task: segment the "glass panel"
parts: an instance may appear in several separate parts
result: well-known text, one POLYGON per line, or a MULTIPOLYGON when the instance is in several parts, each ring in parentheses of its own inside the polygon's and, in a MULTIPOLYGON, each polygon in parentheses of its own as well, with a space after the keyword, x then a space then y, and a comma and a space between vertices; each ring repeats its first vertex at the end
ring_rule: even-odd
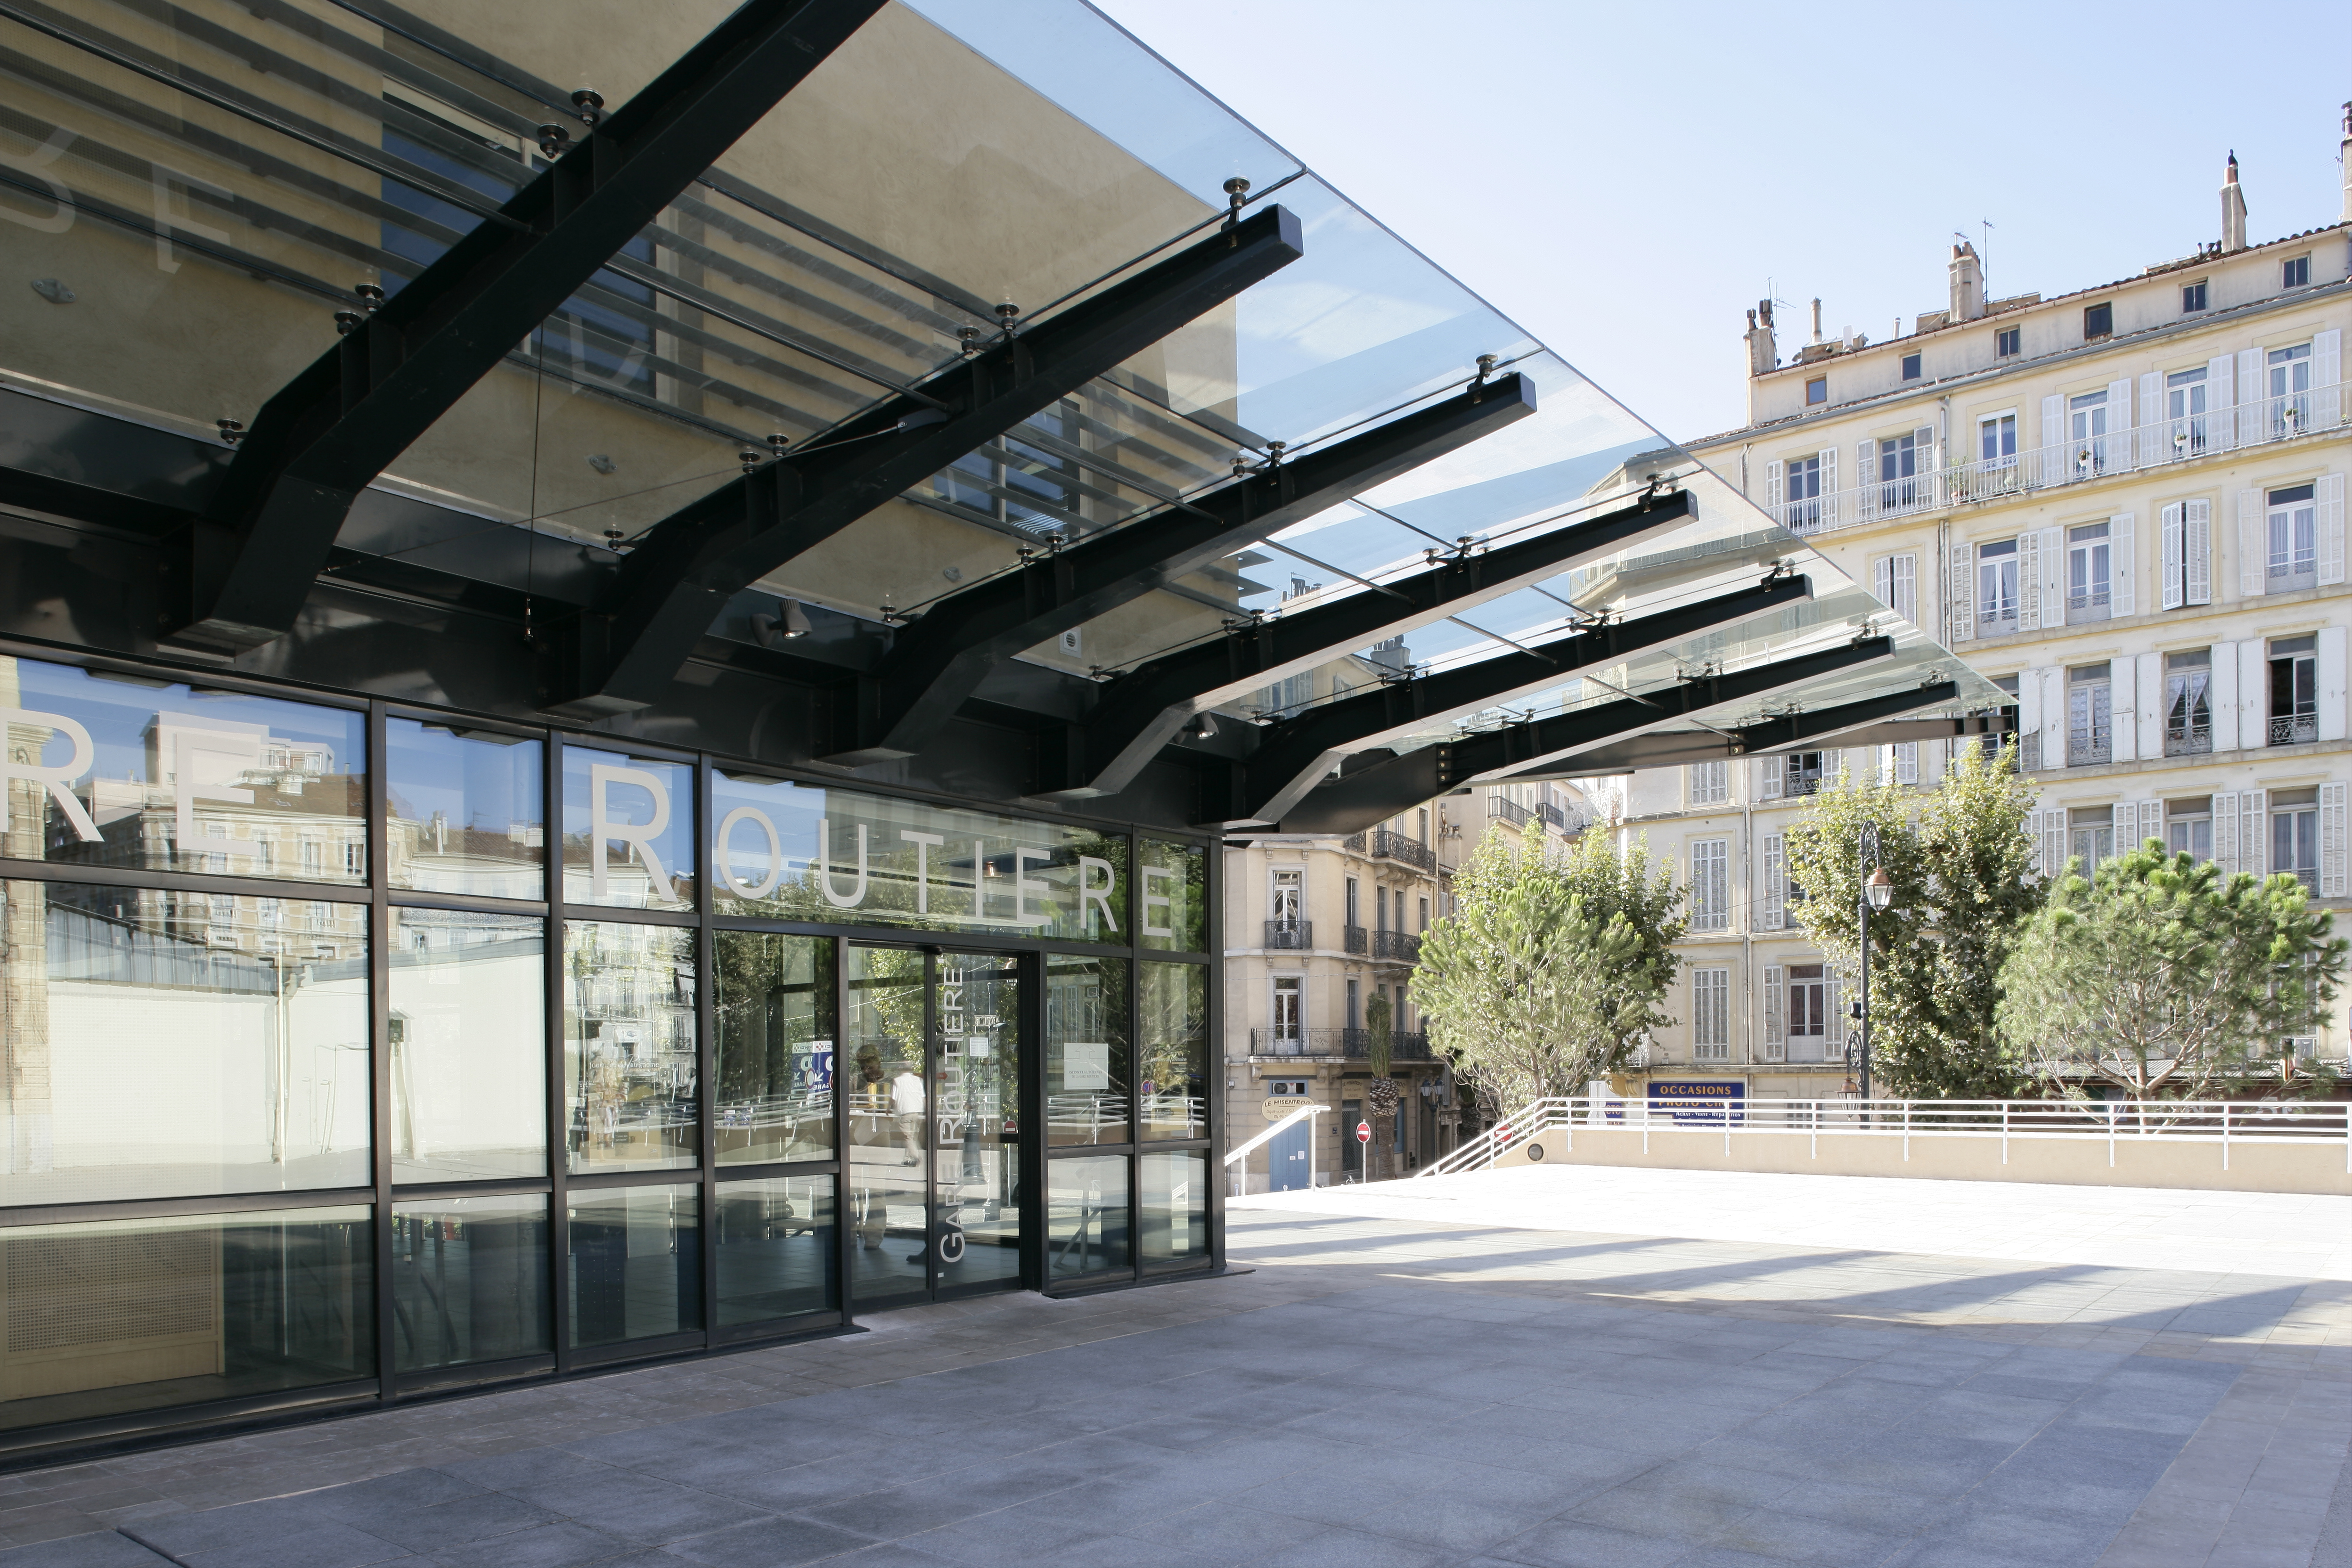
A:
POLYGON ((1047 1162, 1047 1242, 1049 1275, 1059 1278, 1130 1266, 1128 1210, 1128 1163, 1125 1155, 1068 1157, 1047 1162))
POLYGON ((583 1348, 702 1329, 698 1189, 690 1184, 574 1191, 569 1201, 570 1343, 583 1348))
POLYGON ((563 896, 566 902, 681 911, 694 907, 696 880, 693 772, 688 765, 568 745, 562 751, 563 896))
POLYGON ((491 1180, 546 1173, 545 921, 542 918, 436 910, 394 909, 389 982, 394 1180, 400 1183, 491 1180))
POLYGON ((933 1110, 937 1127, 939 1284, 945 1288, 1017 1279, 1020 1271, 1019 1127, 1018 1122, 1020 1016, 1017 969, 1003 956, 946 953, 934 958, 937 1045, 933 1110))
POLYGON ((927 1291, 924 1244, 928 1225, 928 1145, 924 1135, 926 983, 924 955, 909 950, 855 947, 848 949, 846 1044, 850 1065, 845 1092, 848 1147, 844 1151, 847 1195, 845 1222, 853 1227, 852 1294, 859 1309, 927 1291))
POLYGON ((544 898, 545 795, 541 742, 483 731, 459 731, 395 717, 387 720, 389 886, 436 892, 535 900, 544 898))
POLYGON ((396 1204, 394 1209, 394 1334, 395 1371, 408 1372, 549 1353, 552 1348, 548 1299, 548 1198, 541 1194, 428 1200, 396 1204))
MULTIPOLYGON (((366 879, 364 820, 366 788, 363 715, 353 711, 215 690, 153 679, 104 676, 61 665, 0 657, 0 709, 11 762, 0 830, 9 858, 114 867, 356 884, 366 879)), ((266 947, 257 937, 241 945, 266 947)))
POLYGON ((1208 1089, 1207 969, 1202 965, 1145 962, 1140 969, 1140 1135, 1144 1140, 1206 1137, 1208 1089))
POLYGON ((1138 841, 1138 944, 1148 949, 1197 952, 1205 951, 1207 910, 1206 854, 1197 847, 1144 837, 1138 841))
POLYGON ((1129 1122, 1132 1064, 1127 990, 1128 961, 1092 959, 1056 954, 1048 956, 1045 1016, 1045 1102, 1049 1145, 1125 1143, 1130 1141, 1129 1122))
POLYGON ((345 1207, 33 1226, 0 1231, 0 1278, 5 1278, 7 1360, 0 1382, 0 1428, 10 1429, 339 1384, 376 1375, 373 1250, 369 1207, 345 1207))
POLYGON ((716 1162, 723 1165, 828 1159, 834 1151, 835 1000, 834 939, 722 930, 714 935, 719 1079, 715 1113, 716 1162))
POLYGON ((1207 1231, 1207 1153, 1200 1150, 1144 1153, 1140 1162, 1141 1258, 1146 1268, 1206 1264, 1209 1260, 1207 1231))
POLYGON ((304 953, 244 952, 231 933, 287 930, 287 900, 60 883, 5 882, 5 984, 0 986, 0 1036, 9 1058, 0 1090, 8 1142, 0 1169, 0 1203, 26 1205, 363 1185, 370 1182, 370 1020, 364 905, 299 904, 304 953))
POLYGON ((840 1304, 835 1226, 835 1177, 821 1175, 732 1182, 718 1188, 716 1237, 718 1324, 724 1326, 783 1319, 812 1311, 837 1310, 840 1304))
POLYGON ((576 1173, 688 1166, 698 1158, 697 1095, 696 935, 692 930, 605 921, 570 921, 566 923, 564 1070, 570 1169, 576 1173))
POLYGON ((1126 837, 1071 825, 1030 821, 788 782, 718 774, 713 779, 719 913, 1021 935, 1056 941, 1125 943, 1128 853, 1126 837))

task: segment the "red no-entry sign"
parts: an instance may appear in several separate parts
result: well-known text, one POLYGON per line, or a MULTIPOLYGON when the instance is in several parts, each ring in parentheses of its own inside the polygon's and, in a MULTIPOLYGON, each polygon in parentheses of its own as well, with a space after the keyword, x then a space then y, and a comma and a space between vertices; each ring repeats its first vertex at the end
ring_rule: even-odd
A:
POLYGON ((1371 1136, 1371 1131, 1368 1121, 1360 1121, 1355 1131, 1356 1140, 1360 1143, 1368 1143, 1371 1136))

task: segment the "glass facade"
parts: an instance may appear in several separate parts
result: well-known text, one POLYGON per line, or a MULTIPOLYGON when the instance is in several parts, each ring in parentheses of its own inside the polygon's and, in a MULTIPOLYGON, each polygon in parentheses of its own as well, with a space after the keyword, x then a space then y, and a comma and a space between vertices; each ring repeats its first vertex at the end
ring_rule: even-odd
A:
POLYGON ((702 757, 355 702, 341 704, 0 656, 9 746, 0 833, 0 1429, 36 1446, 128 1431, 183 1405, 237 1412, 386 1398, 835 1325, 857 1310, 990 1289, 1098 1284, 1213 1263, 1207 1055, 1213 861, 1202 844, 1068 822, 1043 822, 754 773, 702 757))

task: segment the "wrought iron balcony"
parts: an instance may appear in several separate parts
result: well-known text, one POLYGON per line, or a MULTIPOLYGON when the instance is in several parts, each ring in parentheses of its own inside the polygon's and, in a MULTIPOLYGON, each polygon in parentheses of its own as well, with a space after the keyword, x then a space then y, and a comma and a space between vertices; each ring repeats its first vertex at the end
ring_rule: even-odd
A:
POLYGON ((1435 858, 1430 848, 1416 840, 1385 828, 1373 830, 1370 847, 1372 858, 1392 859, 1424 871, 1433 871, 1436 864, 1435 858))
POLYGON ((1343 927, 1343 945, 1346 952, 1357 955, 1366 955, 1369 952, 1370 932, 1360 925, 1349 924, 1343 927))
MULTIPOLYGON (((1372 1031, 1360 1027, 1304 1027, 1289 1030, 1253 1028, 1250 1032, 1250 1055, 1258 1057, 1368 1059, 1372 1031)), ((1426 1033, 1393 1031, 1391 1036, 1391 1059, 1398 1063, 1433 1060, 1426 1033)))
POLYGON ((1381 931, 1372 933, 1371 955, 1374 959, 1408 963, 1417 963, 1421 938, 1402 931, 1381 931))
POLYGON ((1342 847, 1349 851, 1360 854, 1366 851, 1366 835, 1360 831, 1345 837, 1342 840, 1342 847))
POLYGON ((2085 734, 2070 734, 2067 744, 2066 765, 2075 767, 2105 764, 2112 761, 2112 737, 2109 731, 2100 731, 2085 734))
POLYGON ((1489 816, 1491 819, 1498 819, 1516 828, 1524 828, 1534 816, 1529 809, 1500 795, 1489 796, 1489 816))
POLYGON ((1263 947, 1271 950, 1306 950, 1313 947, 1311 921, 1289 920, 1275 920, 1265 922, 1263 947))
POLYGON ((2168 726, 2165 732, 2164 754, 2168 756, 2197 755, 2210 753, 2212 749, 2211 728, 2210 722, 2182 726, 2168 726))
POLYGON ((2274 715, 2269 720, 2268 744, 2277 746, 2308 742, 2317 741, 2315 714, 2295 714, 2292 715, 2274 715))

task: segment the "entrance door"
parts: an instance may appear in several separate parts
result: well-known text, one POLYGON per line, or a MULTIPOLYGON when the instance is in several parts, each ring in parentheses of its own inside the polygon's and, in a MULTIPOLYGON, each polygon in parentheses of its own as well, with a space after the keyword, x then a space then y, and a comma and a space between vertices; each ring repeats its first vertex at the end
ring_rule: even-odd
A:
POLYGON ((1309 1117, 1275 1135, 1268 1142, 1270 1189, 1277 1192, 1307 1189, 1310 1184, 1310 1144, 1314 1119, 1309 1117))
POLYGON ((851 946, 847 979, 845 1174, 852 1302, 860 1310, 1020 1281, 1021 1268, 1019 973, 1015 958, 995 953, 924 952, 909 949, 851 946))

